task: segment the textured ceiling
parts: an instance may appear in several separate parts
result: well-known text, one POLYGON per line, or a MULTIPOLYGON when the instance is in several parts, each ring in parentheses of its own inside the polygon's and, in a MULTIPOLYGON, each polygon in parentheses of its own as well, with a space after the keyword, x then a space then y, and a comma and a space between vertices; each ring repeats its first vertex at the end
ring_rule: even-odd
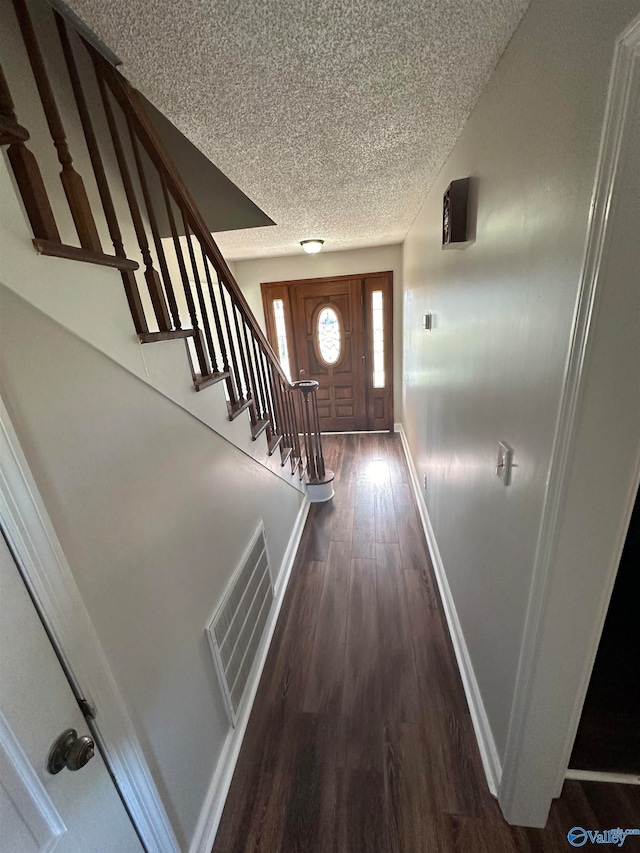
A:
POLYGON ((302 238, 324 237, 327 250, 401 242, 530 0, 199 0, 71 0, 70 6, 123 61, 122 72, 278 225, 215 235, 223 251, 229 259, 295 253, 302 238))
MULTIPOLYGON (((145 106, 170 156, 181 175, 206 224, 213 233, 220 230, 241 229, 273 225, 272 221, 194 145, 162 114, 147 99, 145 106)), ((151 181, 149 187, 161 237, 171 237, 171 231, 159 182, 151 181)), ((179 233, 185 234, 179 218, 175 224, 179 233)))

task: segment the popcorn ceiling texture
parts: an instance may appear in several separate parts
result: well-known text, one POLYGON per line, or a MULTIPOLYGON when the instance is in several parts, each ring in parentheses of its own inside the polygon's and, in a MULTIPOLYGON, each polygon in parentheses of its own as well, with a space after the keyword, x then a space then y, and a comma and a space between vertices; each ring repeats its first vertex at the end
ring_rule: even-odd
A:
POLYGON ((227 259, 298 253, 300 239, 316 236, 326 239, 325 249, 340 249, 401 242, 530 1, 526 0, 265 0, 108 0, 71 0, 70 6, 123 61, 122 72, 278 225, 215 235, 227 259))

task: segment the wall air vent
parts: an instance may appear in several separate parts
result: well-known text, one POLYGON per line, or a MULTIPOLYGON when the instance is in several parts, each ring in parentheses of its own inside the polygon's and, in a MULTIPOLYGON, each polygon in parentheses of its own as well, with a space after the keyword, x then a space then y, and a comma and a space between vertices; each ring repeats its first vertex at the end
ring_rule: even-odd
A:
POLYGON ((253 536, 238 567, 231 580, 222 602, 211 623, 206 629, 216 668, 232 725, 236 725, 247 683, 264 631, 274 598, 264 528, 262 521, 253 536))

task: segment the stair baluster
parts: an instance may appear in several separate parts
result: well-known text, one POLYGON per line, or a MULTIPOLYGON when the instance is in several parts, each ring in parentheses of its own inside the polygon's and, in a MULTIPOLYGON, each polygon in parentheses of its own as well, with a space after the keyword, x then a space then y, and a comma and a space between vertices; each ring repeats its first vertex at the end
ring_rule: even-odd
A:
POLYGON ((144 276, 160 331, 166 331, 171 328, 164 296, 157 271, 153 268, 153 261, 150 252, 145 229, 123 146, 104 81, 98 76, 99 89, 110 134, 138 244, 145 266, 144 276))
MULTIPOLYGON (((64 56, 87 146, 105 218, 116 257, 126 258, 122 236, 96 136, 79 74, 68 31, 64 20, 58 13, 54 12, 55 19, 64 56)), ((138 333, 148 332, 148 329, 134 271, 130 270, 120 270, 126 295, 134 321, 135 328, 138 333)))
POLYGON ((273 387, 270 381, 270 374, 265 359, 265 353, 259 343, 256 343, 258 353, 257 357, 259 362, 264 384, 266 396, 266 405, 270 421, 270 431, 272 435, 278 433, 277 424, 277 420, 274 402, 273 387))
POLYGON ((102 249, 95 222, 82 178, 75 169, 62 122, 29 12, 24 0, 14 0, 14 7, 46 119, 62 170, 60 176, 80 243, 83 248, 95 252, 101 253, 102 249))
POLYGON ((198 300, 198 305, 200 309, 200 316, 209 353, 209 357, 212 367, 212 372, 217 372, 215 351, 209 319, 209 314, 206 308, 200 277, 197 266, 191 234, 184 211, 182 211, 182 218, 184 229, 186 242, 192 270, 194 283, 198 300))
POLYGON ((247 363, 249 367, 250 380, 252 389, 256 421, 261 421, 265 418, 263 400, 257 377, 258 376, 254 357, 252 356, 249 335, 249 330, 247 325, 241 317, 240 321, 243 334, 244 347, 247 357, 247 363))
MULTIPOLYGON (((216 330, 216 336, 222 363, 222 371, 228 374, 231 372, 229 364, 227 348, 225 342, 217 301, 208 260, 201 246, 202 261, 205 274, 210 301, 214 317, 214 322, 216 330)), ((233 384, 229 375, 226 380, 228 392, 231 394, 233 389, 233 384)))
MULTIPOLYGON (((247 364, 247 355, 246 355, 241 332, 241 321, 237 304, 232 300, 231 310, 234 322, 236 337, 237 350, 240 356, 241 369, 244 385, 244 391, 243 395, 245 400, 255 402, 247 364)), ((254 404, 249 409, 250 419, 254 427, 258 419, 254 404)))
POLYGON ((209 375, 209 367, 203 338, 199 327, 197 314, 189 281, 172 205, 166 182, 161 173, 161 185, 170 229, 188 311, 194 333, 193 344, 195 349, 197 362, 201 376, 209 375))
POLYGON ((29 138, 29 132, 23 127, 18 122, 10 92, 2 67, 0 65, 0 145, 8 145, 7 154, 24 204, 25 210, 35 238, 53 242, 60 243, 60 237, 39 167, 33 154, 24 144, 29 138))
POLYGON ((141 189, 156 251, 156 255, 162 276, 166 298, 166 303, 162 291, 162 286, 160 279, 155 270, 153 272, 153 291, 155 298, 153 305, 160 330, 181 329, 181 325, 178 308, 169 271, 163 244, 160 237, 157 219, 151 200, 147 179, 138 144, 130 122, 127 121, 129 136, 138 174, 141 189), (167 302, 171 313, 170 318, 167 309, 167 302))
POLYGON ((242 396, 241 380, 238 359, 235 352, 234 342, 227 303, 227 292, 219 276, 220 299, 222 306, 229 349, 231 362, 236 385, 236 392, 231 397, 231 404, 230 417, 240 404, 242 396))

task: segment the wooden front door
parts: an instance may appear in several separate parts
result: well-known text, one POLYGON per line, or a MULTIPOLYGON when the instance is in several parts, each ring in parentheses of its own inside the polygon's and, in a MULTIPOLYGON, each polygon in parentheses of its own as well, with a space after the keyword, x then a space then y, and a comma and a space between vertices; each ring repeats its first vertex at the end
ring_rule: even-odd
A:
POLYGON ((393 429, 392 344, 392 276, 391 272, 288 282, 264 283, 262 289, 268 338, 292 379, 312 379, 318 381, 318 409, 322 431, 339 431, 393 429))
POLYGON ((361 282, 357 279, 344 279, 336 282, 303 284, 293 288, 291 306, 298 378, 319 381, 317 397, 321 429, 329 431, 363 430, 367 428, 366 400, 363 393, 365 378, 364 350, 361 299, 361 282))

